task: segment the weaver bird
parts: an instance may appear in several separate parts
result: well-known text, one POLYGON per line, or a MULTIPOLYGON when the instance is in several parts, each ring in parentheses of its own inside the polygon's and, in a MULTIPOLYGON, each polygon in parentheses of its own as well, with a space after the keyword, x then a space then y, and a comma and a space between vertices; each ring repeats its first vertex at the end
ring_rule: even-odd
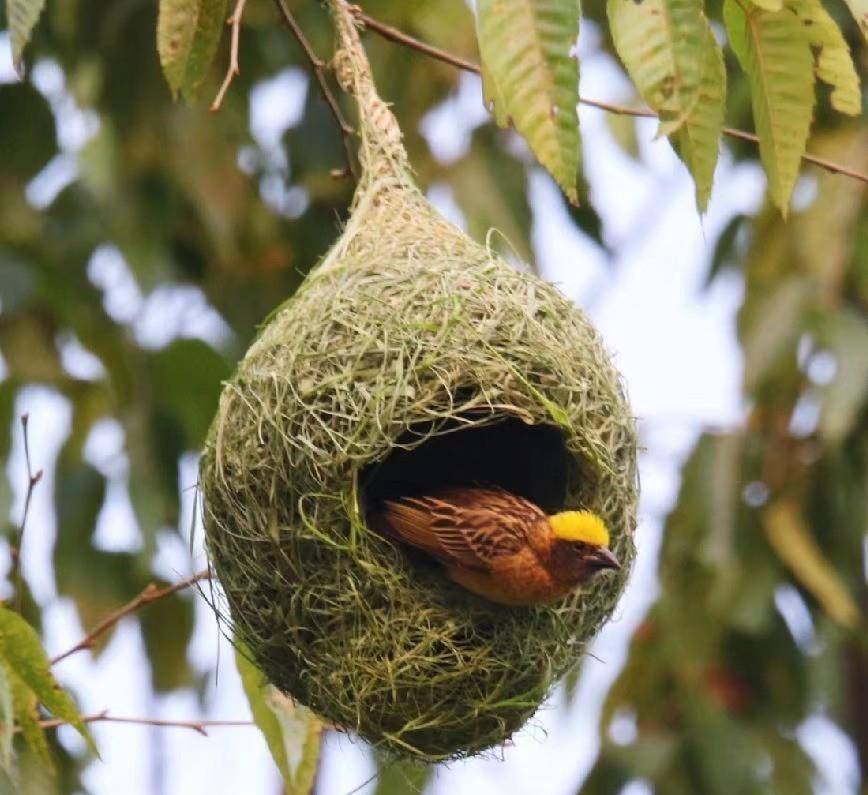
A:
POLYGON ((511 606, 528 605, 552 601, 564 596, 604 569, 620 569, 620 563, 608 548, 609 533, 602 519, 589 511, 566 511, 549 516, 528 500, 497 488, 447 487, 425 496, 387 500, 371 516, 371 525, 380 532, 420 549, 445 565, 447 576, 466 589, 493 602, 511 606))

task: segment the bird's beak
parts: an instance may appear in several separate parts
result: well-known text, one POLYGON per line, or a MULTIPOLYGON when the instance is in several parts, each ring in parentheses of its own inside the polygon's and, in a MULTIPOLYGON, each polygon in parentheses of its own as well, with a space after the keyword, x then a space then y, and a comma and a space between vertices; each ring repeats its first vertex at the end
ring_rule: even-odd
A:
POLYGON ((589 557, 589 561, 595 569, 612 569, 617 570, 621 569, 621 565, 616 556, 606 547, 600 547, 589 557))

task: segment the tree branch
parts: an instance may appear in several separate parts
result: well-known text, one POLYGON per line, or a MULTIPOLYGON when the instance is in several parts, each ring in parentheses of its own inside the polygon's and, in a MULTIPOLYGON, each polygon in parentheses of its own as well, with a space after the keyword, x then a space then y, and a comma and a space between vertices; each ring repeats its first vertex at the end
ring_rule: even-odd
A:
POLYGON ((364 27, 374 31, 385 39, 420 52, 432 58, 454 66, 464 71, 480 74, 481 70, 478 65, 461 57, 421 41, 368 15, 358 5, 350 5, 349 10, 364 27))
MULTIPOLYGON (((481 74, 479 65, 421 41, 364 13, 358 6, 350 6, 350 11, 363 26, 375 32, 386 39, 468 72, 481 74)), ((840 174, 868 184, 868 175, 851 168, 821 157, 804 152, 802 160, 820 167, 832 173, 840 174)), ((649 109, 629 107, 580 97, 579 102, 614 114, 645 118, 657 118, 657 114, 649 109)), ((729 137, 754 143, 759 143, 759 138, 756 134, 725 126, 721 132, 729 137)))
MULTIPOLYGON (((109 715, 107 709, 102 712, 82 717, 84 723, 106 722, 189 729, 207 737, 207 729, 212 727, 235 726, 254 726, 253 721, 245 720, 214 720, 180 721, 141 717, 122 717, 109 715)), ((49 719, 39 721, 40 728, 50 729, 69 724, 61 719, 49 719)), ((20 728, 16 726, 14 731, 19 732, 20 728)))
POLYGON ((231 28, 230 63, 222 84, 210 108, 211 112, 216 112, 221 106, 224 98, 235 76, 240 75, 239 60, 239 46, 240 26, 247 0, 237 0, 233 13, 226 22, 231 28))
POLYGON ((15 543, 10 549, 11 564, 10 581, 14 583, 17 607, 20 611, 22 596, 22 587, 20 563, 26 526, 33 494, 36 486, 41 480, 43 473, 41 469, 33 473, 29 445, 29 438, 28 429, 29 415, 25 413, 20 418, 22 428, 24 452, 28 482, 21 521, 15 543))
POLYGON ((187 588, 202 580, 211 579, 212 575, 210 569, 206 569, 182 581, 159 589, 152 582, 129 602, 108 616, 91 629, 85 637, 74 646, 51 659, 51 665, 55 664, 80 651, 91 648, 97 639, 124 618, 142 607, 187 588))
POLYGON ((353 163, 353 152, 351 144, 351 139, 355 132, 353 128, 344 118, 337 101, 326 79, 326 63, 317 56, 303 31, 284 0, 275 0, 275 4, 283 20, 298 42, 306 57, 309 62, 320 89, 320 93, 330 109, 339 127, 342 137, 347 164, 344 172, 340 172, 335 176, 352 176, 355 180, 357 177, 353 163))

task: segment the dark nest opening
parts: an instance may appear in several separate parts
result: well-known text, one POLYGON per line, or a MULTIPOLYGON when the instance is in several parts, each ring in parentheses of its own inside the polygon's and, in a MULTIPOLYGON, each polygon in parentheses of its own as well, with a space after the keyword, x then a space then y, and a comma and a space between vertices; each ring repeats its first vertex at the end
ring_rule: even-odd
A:
POLYGON ((434 426, 429 422, 415 424, 399 438, 396 445, 384 460, 366 468, 361 478, 362 496, 366 507, 371 507, 386 499, 424 494, 441 486, 454 485, 473 485, 496 486, 529 499, 549 514, 564 508, 569 476, 576 474, 575 460, 570 457, 561 430, 551 425, 530 425, 516 418, 506 417, 488 425, 465 427, 469 419, 458 417, 441 424, 433 436, 434 426), (419 437, 426 440, 418 445, 419 437))

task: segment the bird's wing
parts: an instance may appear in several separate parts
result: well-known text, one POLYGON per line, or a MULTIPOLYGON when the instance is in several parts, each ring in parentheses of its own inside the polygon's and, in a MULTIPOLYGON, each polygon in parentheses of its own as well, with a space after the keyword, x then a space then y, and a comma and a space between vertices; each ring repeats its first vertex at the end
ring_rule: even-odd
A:
POLYGON ((540 521, 546 521, 546 515, 533 503, 500 490, 458 487, 442 490, 433 495, 386 502, 376 522, 380 529, 446 562, 487 571, 499 559, 513 555, 527 547, 529 536, 536 531, 540 521))

